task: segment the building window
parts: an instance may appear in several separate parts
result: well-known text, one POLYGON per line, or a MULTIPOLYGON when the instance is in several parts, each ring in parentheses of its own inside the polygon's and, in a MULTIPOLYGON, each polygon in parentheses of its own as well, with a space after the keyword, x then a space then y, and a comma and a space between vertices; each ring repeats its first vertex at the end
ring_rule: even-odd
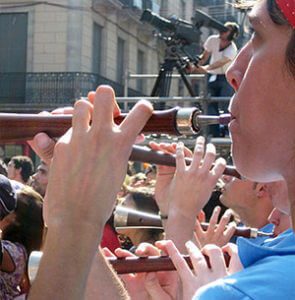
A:
POLYGON ((98 74, 102 73, 101 72, 101 68, 102 50, 102 33, 103 27, 99 25, 96 23, 94 23, 93 28, 93 34, 92 53, 92 72, 98 74))
POLYGON ((161 3, 160 7, 161 7, 160 11, 160 15, 167 16, 168 10, 168 0, 161 0, 161 3))
POLYGON ((124 69, 125 48, 125 42, 122 38, 118 38, 117 43, 117 81, 118 83, 123 84, 124 82, 124 69))
POLYGON ((181 13, 180 18, 185 19, 186 17, 186 4, 184 0, 182 0, 180 4, 181 5, 180 12, 181 13))
MULTIPOLYGON (((137 74, 144 74, 145 72, 145 56, 143 51, 142 50, 138 50, 137 55, 137 74)), ((142 79, 137 79, 136 87, 138 91, 139 91, 143 92, 144 88, 144 80, 142 79)))
POLYGON ((23 103, 25 99, 26 79, 27 51, 28 19, 27 13, 1 13, 0 16, 0 71, 0 102, 23 103))

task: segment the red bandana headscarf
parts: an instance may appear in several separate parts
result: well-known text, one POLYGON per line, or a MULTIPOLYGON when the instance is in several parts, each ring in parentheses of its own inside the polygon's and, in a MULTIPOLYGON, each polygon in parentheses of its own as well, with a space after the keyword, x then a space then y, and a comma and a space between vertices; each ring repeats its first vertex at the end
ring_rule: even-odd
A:
POLYGON ((284 15, 292 27, 295 29, 295 0, 276 0, 276 2, 279 7, 281 11, 284 15))

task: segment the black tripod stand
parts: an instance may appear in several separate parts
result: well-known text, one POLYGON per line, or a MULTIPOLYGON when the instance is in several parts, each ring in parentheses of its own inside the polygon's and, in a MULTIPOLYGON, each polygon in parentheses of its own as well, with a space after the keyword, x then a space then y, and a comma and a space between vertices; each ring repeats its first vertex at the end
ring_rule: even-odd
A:
MULTIPOLYGON (((189 93, 192 98, 196 96, 193 88, 187 78, 184 70, 187 64, 188 60, 186 57, 181 57, 178 53, 178 47, 174 45, 169 45, 165 51, 165 57, 164 61, 161 65, 158 75, 152 90, 151 95, 153 97, 168 97, 169 95, 171 84, 172 75, 175 68, 177 70, 189 93)), ((159 102, 154 106, 158 109, 165 109, 165 102, 159 102)))
POLYGON ((176 68, 182 79, 189 93, 192 97, 196 96, 191 85, 188 80, 183 69, 184 67, 180 60, 179 59, 173 58, 172 59, 166 58, 162 64, 161 65, 159 73, 153 88, 152 91, 151 96, 154 96, 165 97, 169 96, 169 91, 170 91, 172 75, 175 68, 176 68))

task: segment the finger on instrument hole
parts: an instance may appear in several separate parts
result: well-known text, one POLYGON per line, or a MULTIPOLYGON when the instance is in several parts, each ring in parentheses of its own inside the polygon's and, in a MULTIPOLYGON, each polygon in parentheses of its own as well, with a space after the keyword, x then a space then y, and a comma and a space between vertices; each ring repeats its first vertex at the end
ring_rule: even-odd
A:
POLYGON ((208 269, 208 266, 206 260, 204 256, 197 246, 191 241, 187 241, 185 245, 191 260, 193 267, 195 275, 196 275, 200 274, 208 269))
POLYGON ((227 209, 223 215, 220 220, 217 228, 216 229, 216 234, 220 234, 220 235, 225 233, 226 227, 228 224, 232 215, 232 213, 231 209, 227 209))
POLYGON ((84 133, 89 129, 90 125, 89 125, 91 117, 92 109, 92 104, 87 101, 83 100, 79 100, 75 103, 74 110, 72 120, 73 133, 73 137, 75 136, 79 136, 84 133))
POLYGON ((211 267, 211 270, 214 272, 218 272, 223 275, 225 275, 226 271, 226 266, 222 249, 219 247, 213 244, 206 244, 202 250, 203 255, 206 255, 209 259, 211 267))
POLYGON ((209 225, 207 230, 208 234, 210 232, 214 232, 216 228, 216 225, 218 221, 219 216, 221 209, 221 207, 220 206, 216 206, 214 209, 209 221, 209 225))
POLYGON ((116 106, 115 96, 114 91, 110 86, 104 85, 100 85, 96 90, 94 99, 93 103, 94 107, 92 119, 92 126, 93 130, 99 130, 102 128, 108 129, 110 130, 113 126, 114 123, 113 118, 113 112, 116 106))
POLYGON ((200 164, 204 154, 205 140, 206 139, 202 136, 198 136, 200 137, 197 137, 195 146, 194 151, 192 158, 192 162, 190 166, 191 169, 198 170, 200 166, 200 164))
POLYGON ((181 142, 180 141, 177 145, 176 150, 176 168, 178 172, 183 172, 185 170, 186 166, 184 158, 184 144, 181 142))
POLYGON ((128 115, 119 126, 121 131, 125 133, 124 138, 126 140, 130 139, 130 141, 135 139, 137 135, 141 132, 144 126, 150 117, 151 117, 153 110, 151 103, 145 100, 140 100, 142 101, 137 102, 130 112, 129 111, 128 115))
POLYGON ((209 171, 211 168, 213 163, 214 163, 216 155, 216 150, 215 146, 211 143, 208 143, 206 149, 206 150, 203 161, 202 165, 202 169, 205 171, 209 171))

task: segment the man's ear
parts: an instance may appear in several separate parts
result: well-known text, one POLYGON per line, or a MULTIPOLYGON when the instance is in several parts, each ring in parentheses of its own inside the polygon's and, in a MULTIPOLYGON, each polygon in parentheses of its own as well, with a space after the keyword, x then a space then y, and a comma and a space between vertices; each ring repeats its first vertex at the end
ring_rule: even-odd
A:
POLYGON ((268 192, 267 185, 262 183, 257 183, 255 190, 256 190, 256 194, 258 198, 264 197, 268 192))

